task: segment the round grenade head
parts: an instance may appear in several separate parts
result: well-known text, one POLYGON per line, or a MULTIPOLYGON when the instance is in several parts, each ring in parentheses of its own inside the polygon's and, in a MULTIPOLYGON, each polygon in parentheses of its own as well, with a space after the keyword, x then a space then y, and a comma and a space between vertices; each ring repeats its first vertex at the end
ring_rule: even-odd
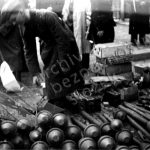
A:
POLYGON ((111 135, 109 136, 113 135, 113 131, 114 132, 109 123, 103 123, 100 127, 101 131, 101 135, 111 135))
POLYGON ((15 136, 17 131, 16 123, 15 123, 11 121, 4 121, 3 123, 2 121, 0 128, 1 126, 1 131, 3 136, 6 138, 11 138, 15 136))
POLYGON ((24 140, 22 136, 18 134, 16 136, 11 139, 11 143, 13 144, 16 149, 23 149, 24 147, 24 140))
POLYGON ((30 121, 25 118, 21 118, 23 119, 18 120, 17 124, 17 128, 18 132, 20 132, 24 134, 29 133, 31 131, 32 127, 30 121))
POLYGON ((62 143, 64 140, 64 133, 61 129, 57 128, 52 128, 47 132, 46 137, 46 139, 50 146, 55 147, 59 147, 62 143))
POLYGON ((79 149, 82 150, 91 150, 89 149, 93 150, 96 150, 97 149, 97 145, 94 139, 93 139, 89 137, 85 137, 85 138, 80 139, 78 145, 79 149))
POLYGON ((0 144, 0 150, 14 150, 14 148, 13 144, 7 141, 1 141, 0 144))
POLYGON ((131 149, 129 150, 140 150, 139 146, 133 145, 128 147, 131 149))
POLYGON ((129 145, 131 142, 133 138, 133 137, 132 133, 128 130, 126 129, 124 129, 116 133, 116 140, 118 144, 123 145, 129 145))
POLYGON ((121 146, 117 146, 115 150, 130 150, 130 148, 126 146, 122 145, 121 146))
POLYGON ((75 142, 71 140, 65 140, 62 144, 62 150, 76 150, 77 148, 77 146, 75 142))
POLYGON ((53 126, 58 128, 65 129, 66 128, 68 123, 67 118, 68 117, 64 114, 62 113, 58 113, 54 115, 53 118, 53 126))
POLYGON ((43 110, 39 112, 37 116, 37 122, 38 126, 40 126, 44 128, 50 128, 52 121, 52 115, 49 111, 43 110))
POLYGON ((84 136, 86 137, 90 137, 94 139, 94 140, 98 140, 100 136, 100 130, 99 126, 98 126, 94 124, 91 124, 87 126, 84 130, 84 136))
POLYGON ((98 141, 98 145, 99 149, 106 150, 114 150, 115 144, 115 143, 114 139, 110 136, 109 136, 105 135, 107 136, 102 136, 98 141))
POLYGON ((67 127, 65 131, 66 138, 74 141, 77 142, 82 138, 82 132, 80 128, 78 126, 74 125, 71 125, 67 127))
POLYGON ((117 110, 114 114, 114 119, 118 119, 122 121, 124 121, 126 119, 127 115, 124 111, 120 110, 117 110))
POLYGON ((114 131, 118 131, 122 129, 123 128, 123 124, 121 120, 117 119, 113 119, 115 120, 112 120, 110 125, 111 127, 114 131))
POLYGON ((33 142, 40 141, 42 139, 42 135, 40 131, 38 130, 34 130, 30 132, 29 137, 30 141, 33 142))
POLYGON ((46 142, 42 141, 38 141, 34 143, 33 143, 31 147, 31 150, 49 150, 49 147, 46 142))

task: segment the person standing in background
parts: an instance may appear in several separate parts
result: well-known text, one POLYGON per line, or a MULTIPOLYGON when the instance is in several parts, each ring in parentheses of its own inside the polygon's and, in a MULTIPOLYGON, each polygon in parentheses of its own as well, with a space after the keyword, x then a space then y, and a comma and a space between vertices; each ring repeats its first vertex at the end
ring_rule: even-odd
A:
POLYGON ((63 21, 65 21, 72 29, 73 27, 73 32, 79 49, 80 55, 82 59, 82 61, 83 67, 88 69, 89 67, 89 55, 91 48, 90 43, 86 38, 86 32, 88 32, 90 26, 91 20, 91 1, 89 0, 65 0, 65 2, 62 11, 63 21), (71 23, 72 21, 72 25, 71 23))
POLYGON ((148 2, 145 0, 132 0, 131 6, 132 4, 133 8, 133 12, 130 14, 129 27, 129 33, 131 36, 131 43, 135 46, 137 46, 138 42, 138 38, 141 45, 145 45, 146 39, 145 40, 145 35, 148 34, 150 29, 149 28, 149 2, 148 2))
POLYGON ((92 7, 91 24, 88 39, 94 42, 94 44, 103 43, 108 43, 113 42, 115 37, 115 33, 114 26, 116 26, 116 24, 113 18, 113 13, 111 9, 112 5, 112 2, 109 0, 105 0, 101 1, 93 0, 92 3, 92 7))

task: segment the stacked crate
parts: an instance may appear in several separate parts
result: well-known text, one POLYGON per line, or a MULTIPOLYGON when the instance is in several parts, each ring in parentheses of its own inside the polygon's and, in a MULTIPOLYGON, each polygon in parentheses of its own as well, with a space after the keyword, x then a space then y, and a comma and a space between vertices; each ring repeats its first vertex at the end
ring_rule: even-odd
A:
POLYGON ((96 63, 94 63, 91 67, 92 72, 97 73, 101 75, 115 75, 124 73, 129 72, 131 72, 132 68, 131 63, 132 54, 132 50, 130 44, 126 43, 109 43, 105 44, 99 44, 95 45, 93 49, 93 53, 96 57, 96 63))

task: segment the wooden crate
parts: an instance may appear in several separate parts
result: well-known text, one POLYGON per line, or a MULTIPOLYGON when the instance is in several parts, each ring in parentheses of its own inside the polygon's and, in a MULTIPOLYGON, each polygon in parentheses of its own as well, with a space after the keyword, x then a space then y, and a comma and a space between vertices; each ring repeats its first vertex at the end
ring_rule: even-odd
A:
POLYGON ((91 71, 97 74, 102 75, 106 75, 104 76, 111 75, 116 75, 124 73, 131 72, 132 70, 132 66, 130 62, 128 63, 121 64, 111 65, 107 65, 96 62, 96 63, 91 65, 90 68, 91 71))
POLYGON ((131 45, 127 43, 107 43, 105 44, 96 44, 93 49, 93 51, 94 55, 95 55, 100 58, 117 57, 115 56, 131 55, 132 53, 131 45))

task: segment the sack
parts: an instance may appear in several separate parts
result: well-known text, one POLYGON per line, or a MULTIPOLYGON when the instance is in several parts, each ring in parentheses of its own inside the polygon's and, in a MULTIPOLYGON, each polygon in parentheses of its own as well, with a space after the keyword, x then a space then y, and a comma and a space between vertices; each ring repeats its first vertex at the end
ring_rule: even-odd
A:
POLYGON ((5 89, 9 92, 16 92, 21 91, 21 88, 14 75, 12 72, 12 71, 9 66, 7 62, 5 61, 3 61, 0 67, 0 73, 1 81, 5 89))

